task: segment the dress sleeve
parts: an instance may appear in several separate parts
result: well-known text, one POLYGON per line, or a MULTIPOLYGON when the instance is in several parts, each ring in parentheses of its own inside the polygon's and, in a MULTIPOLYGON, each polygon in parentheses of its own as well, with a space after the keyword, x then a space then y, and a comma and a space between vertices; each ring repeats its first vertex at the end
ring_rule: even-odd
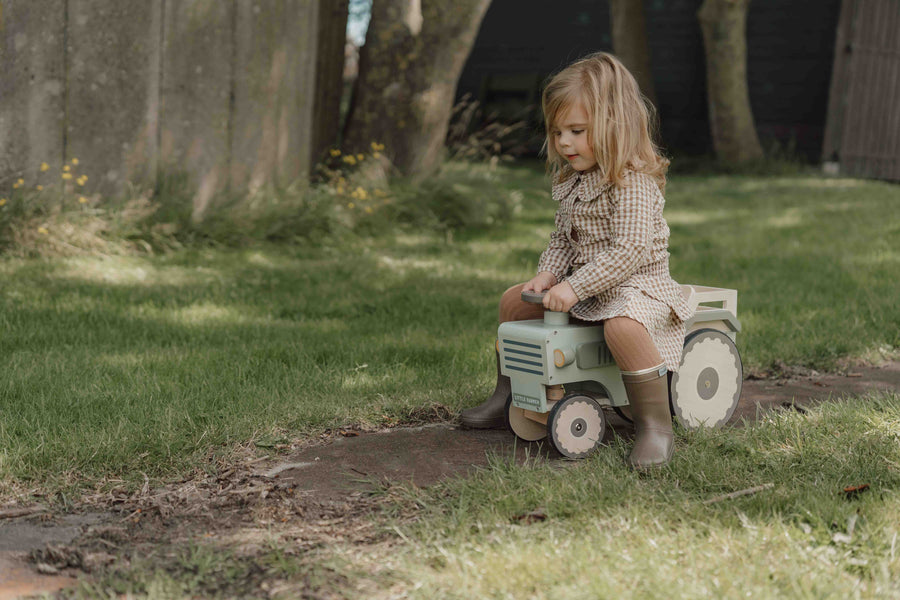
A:
POLYGON ((632 178, 627 187, 615 187, 612 193, 613 212, 610 217, 610 246, 567 279, 579 300, 584 300, 623 283, 641 266, 646 263, 651 247, 654 208, 660 192, 654 181, 647 176, 639 175, 632 178))
POLYGON ((559 282, 565 276, 575 257, 575 252, 563 231, 565 220, 560 210, 557 210, 555 218, 555 229, 550 236, 550 240, 546 249, 541 255, 537 272, 548 271, 554 274, 559 282))

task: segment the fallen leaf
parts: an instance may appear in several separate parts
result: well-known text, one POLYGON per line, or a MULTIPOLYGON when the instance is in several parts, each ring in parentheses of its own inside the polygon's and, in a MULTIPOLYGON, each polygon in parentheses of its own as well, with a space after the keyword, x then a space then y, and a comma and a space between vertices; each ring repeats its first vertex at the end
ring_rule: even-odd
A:
POLYGON ((349 431, 341 430, 340 433, 343 437, 354 437, 359 436, 359 432, 355 431, 349 431))
POLYGON ((861 484, 856 486, 847 486, 842 490, 848 499, 852 498, 857 497, 860 493, 869 489, 869 484, 861 484))

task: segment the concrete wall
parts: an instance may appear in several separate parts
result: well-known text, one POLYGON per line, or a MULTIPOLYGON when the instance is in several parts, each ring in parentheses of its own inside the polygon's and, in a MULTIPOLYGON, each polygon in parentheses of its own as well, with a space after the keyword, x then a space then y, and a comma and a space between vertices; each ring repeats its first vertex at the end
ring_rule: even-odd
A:
POLYGON ((65 17, 61 0, 27 0, 15 2, 0 1, 0 190, 5 191, 10 184, 10 178, 24 177, 30 184, 37 181, 40 163, 47 162, 58 176, 64 153, 65 93, 65 65, 64 61, 65 17))
POLYGON ((232 91, 235 67, 233 63, 235 14, 234 3, 217 0, 170 0, 166 2, 163 48, 160 123, 160 157, 161 173, 185 171, 191 175, 192 182, 197 191, 194 200, 194 218, 200 219, 216 192, 227 189, 231 162, 232 91))
POLYGON ((197 191, 193 207, 198 219, 218 191, 241 192, 270 183, 284 184, 308 174, 311 158, 312 112, 318 5, 321 0, 0 0, 0 192, 21 175, 29 181, 58 172, 63 161, 79 158, 78 172, 89 175, 88 189, 110 195, 122 192, 129 182, 147 186, 172 173, 186 173, 197 191), (46 175, 38 172, 42 161, 53 167, 46 175))

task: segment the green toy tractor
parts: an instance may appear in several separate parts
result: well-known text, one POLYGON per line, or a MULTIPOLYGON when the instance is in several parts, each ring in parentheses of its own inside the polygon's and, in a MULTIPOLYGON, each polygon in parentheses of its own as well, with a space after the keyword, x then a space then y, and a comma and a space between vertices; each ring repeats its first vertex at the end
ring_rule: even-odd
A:
MULTIPOLYGON (((603 438, 606 426, 604 407, 611 408, 624 419, 630 420, 627 396, 620 372, 604 340, 602 325, 570 321, 568 313, 545 311, 543 320, 513 321, 501 324, 498 333, 501 373, 510 377, 512 391, 506 406, 507 426, 519 439, 534 442, 548 437, 556 450, 568 458, 584 458, 594 451, 603 438), (563 385, 566 393, 557 399, 553 392, 563 385)), ((741 327, 736 315, 737 294, 735 290, 702 286, 682 285, 682 292, 695 314, 687 323, 684 347, 678 371, 670 375, 670 407, 676 420, 686 428, 721 427, 731 419, 740 399, 743 375, 741 358, 734 342, 741 327)), ((543 295, 523 291, 522 300, 541 304, 543 295)))

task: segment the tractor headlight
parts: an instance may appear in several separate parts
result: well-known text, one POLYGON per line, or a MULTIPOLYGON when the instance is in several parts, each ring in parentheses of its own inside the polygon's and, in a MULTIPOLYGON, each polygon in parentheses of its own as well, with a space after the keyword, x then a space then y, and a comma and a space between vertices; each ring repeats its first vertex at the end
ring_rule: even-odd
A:
POLYGON ((554 363, 557 368, 561 368, 572 363, 575 359, 575 353, 573 349, 555 349, 553 353, 554 363))

